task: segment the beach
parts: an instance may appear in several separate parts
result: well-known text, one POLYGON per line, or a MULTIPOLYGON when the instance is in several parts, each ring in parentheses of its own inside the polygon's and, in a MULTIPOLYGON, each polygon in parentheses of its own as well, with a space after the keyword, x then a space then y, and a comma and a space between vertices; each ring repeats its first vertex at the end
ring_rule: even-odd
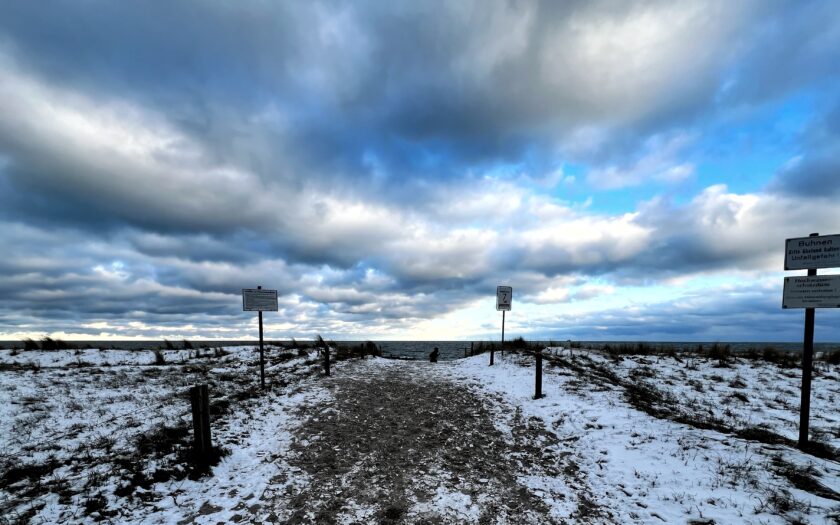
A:
POLYGON ((491 368, 488 354, 436 363, 365 356, 335 361, 327 378, 315 350, 268 348, 265 391, 259 389, 257 353, 251 345, 213 350, 172 350, 164 353, 106 350, 0 353, 1 451, 0 512, 9 523, 412 523, 786 523, 835 523, 838 516, 840 466, 834 452, 840 445, 839 368, 818 362, 812 404, 812 435, 824 448, 808 454, 795 449, 799 370, 760 360, 656 355, 638 356, 556 348, 544 349, 543 399, 534 399, 534 355, 527 352, 497 354, 491 368), (191 429, 187 388, 200 382, 210 385, 213 442, 222 458, 205 473, 190 466, 191 429))

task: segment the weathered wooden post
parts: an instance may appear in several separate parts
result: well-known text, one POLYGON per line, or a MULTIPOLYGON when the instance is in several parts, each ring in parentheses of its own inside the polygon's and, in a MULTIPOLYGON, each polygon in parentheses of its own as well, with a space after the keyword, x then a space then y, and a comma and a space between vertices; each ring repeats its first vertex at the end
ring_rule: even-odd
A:
POLYGON ((194 435, 194 446, 195 458, 199 464, 207 464, 212 450, 212 445, 210 429, 209 398, 209 389, 207 385, 197 385, 190 388, 190 394, 194 435))
POLYGON ((475 343, 471 342, 470 347, 470 357, 474 356, 474 344, 475 343))
POLYGON ((537 350, 535 355, 536 359, 535 391, 534 399, 539 399, 543 397, 542 388, 542 350, 537 350))
POLYGON ((324 364, 325 372, 325 376, 330 376, 330 349, 329 345, 325 343, 324 346, 325 359, 324 364))

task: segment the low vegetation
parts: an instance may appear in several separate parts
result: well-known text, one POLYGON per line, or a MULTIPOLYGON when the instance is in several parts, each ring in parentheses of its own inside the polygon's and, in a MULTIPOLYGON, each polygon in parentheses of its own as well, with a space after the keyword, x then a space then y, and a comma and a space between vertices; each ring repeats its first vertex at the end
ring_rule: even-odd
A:
MULTIPOLYGON (((83 515, 90 521, 119 521, 124 513, 170 496, 154 489, 160 483, 200 477, 208 471, 192 458, 192 426, 187 389, 194 384, 209 384, 211 395, 211 416, 216 460, 224 455, 231 443, 239 442, 242 423, 227 423, 259 408, 261 397, 292 391, 301 380, 318 378, 323 374, 320 360, 308 349, 265 345, 267 390, 259 389, 259 354, 253 346, 230 349, 206 347, 192 349, 186 344, 142 351, 63 349, 62 342, 52 339, 22 353, 4 352, 15 361, 1 360, 0 398, 7 407, 0 429, 0 524, 28 522, 41 515, 49 495, 58 494, 53 521, 83 515)), ((334 347, 336 360, 380 354, 372 341, 348 347, 334 347)))

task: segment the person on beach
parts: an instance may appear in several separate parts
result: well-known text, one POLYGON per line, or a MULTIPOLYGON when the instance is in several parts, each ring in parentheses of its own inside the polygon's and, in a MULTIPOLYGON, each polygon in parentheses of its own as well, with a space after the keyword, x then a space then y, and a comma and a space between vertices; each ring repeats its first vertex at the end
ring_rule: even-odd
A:
POLYGON ((430 362, 435 363, 436 363, 438 359, 439 353, 438 347, 434 347, 433 351, 429 354, 430 362))

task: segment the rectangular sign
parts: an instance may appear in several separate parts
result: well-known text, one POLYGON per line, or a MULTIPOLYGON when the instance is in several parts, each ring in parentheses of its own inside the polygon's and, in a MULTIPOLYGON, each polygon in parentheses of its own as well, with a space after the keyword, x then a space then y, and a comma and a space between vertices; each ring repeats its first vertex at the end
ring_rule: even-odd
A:
POLYGON ((786 239, 785 270, 812 269, 840 267, 840 235, 821 236, 786 239))
POLYGON ((784 278, 783 308, 840 308, 840 275, 825 275, 827 276, 788 277, 784 278))
POLYGON ((278 307, 277 290, 257 289, 242 289, 243 305, 243 311, 278 311, 278 307))
POLYGON ((509 311, 511 310, 512 296, 512 287, 508 286, 497 286, 497 294, 496 309, 500 311, 502 310, 509 311))

